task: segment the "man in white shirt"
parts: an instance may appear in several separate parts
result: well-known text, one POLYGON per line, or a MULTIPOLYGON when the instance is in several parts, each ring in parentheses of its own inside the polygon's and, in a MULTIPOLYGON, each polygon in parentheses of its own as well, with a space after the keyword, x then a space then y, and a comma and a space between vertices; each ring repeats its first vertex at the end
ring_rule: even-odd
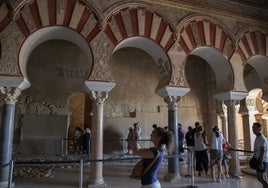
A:
POLYGON ((257 173, 257 177, 260 182, 262 183, 263 187, 263 188, 267 188, 268 186, 267 180, 268 164, 268 146, 267 139, 262 133, 262 124, 258 123, 253 123, 252 129, 254 134, 256 135, 256 138, 254 144, 254 151, 253 155, 258 159, 258 168, 256 169, 257 173))

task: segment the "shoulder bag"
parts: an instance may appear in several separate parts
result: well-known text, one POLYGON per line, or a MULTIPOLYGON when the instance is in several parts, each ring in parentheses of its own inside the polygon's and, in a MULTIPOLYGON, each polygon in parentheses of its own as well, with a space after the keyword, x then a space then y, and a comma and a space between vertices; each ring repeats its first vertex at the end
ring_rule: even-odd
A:
POLYGON ((136 163, 137 164, 133 167, 132 174, 130 176, 130 178, 137 179, 141 179, 141 175, 142 176, 150 170, 150 169, 154 164, 159 156, 159 152, 157 150, 157 154, 153 160, 147 167, 148 168, 144 169, 143 161, 144 163, 143 159, 142 159, 136 163))

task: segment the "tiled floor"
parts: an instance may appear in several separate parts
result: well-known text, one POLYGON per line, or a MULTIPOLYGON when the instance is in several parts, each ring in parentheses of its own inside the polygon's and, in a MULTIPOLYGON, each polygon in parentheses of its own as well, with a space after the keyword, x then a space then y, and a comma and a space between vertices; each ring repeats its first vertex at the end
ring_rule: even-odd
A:
MULTIPOLYGON (((25 179, 19 178, 14 178, 15 187, 18 188, 69 188, 75 188, 79 187, 79 166, 75 165, 74 167, 70 168, 55 168, 52 173, 52 177, 46 178, 29 178, 25 179)), ((129 178, 134 163, 132 162, 120 161, 122 162, 104 162, 104 179, 108 187, 113 188, 136 188, 141 187, 139 180, 134 180, 129 178)), ((240 180, 232 178, 225 179, 220 183, 211 183, 209 177, 194 177, 194 185, 200 188, 262 188, 261 184, 257 180, 255 176, 246 174, 242 174, 242 179, 240 180)), ((167 173, 167 163, 165 162, 162 167, 159 173, 159 178, 163 188, 185 188, 191 186, 191 178, 184 178, 185 172, 186 163, 181 163, 182 169, 180 178, 174 182, 166 182, 162 179, 167 173)), ((84 167, 83 180, 83 187, 87 187, 87 182, 89 175, 89 166, 87 163, 84 167)))

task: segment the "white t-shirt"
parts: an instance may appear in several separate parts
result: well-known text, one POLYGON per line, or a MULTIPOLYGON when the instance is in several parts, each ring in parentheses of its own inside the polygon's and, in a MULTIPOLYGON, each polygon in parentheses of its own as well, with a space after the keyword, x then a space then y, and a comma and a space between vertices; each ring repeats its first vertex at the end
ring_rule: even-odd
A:
POLYGON ((206 149, 207 148, 205 142, 204 144, 203 134, 202 136, 203 131, 198 137, 195 132, 195 135, 194 133, 195 148, 196 151, 201 151, 206 149))
POLYGON ((219 137, 216 137, 216 133, 214 131, 213 133, 211 142, 211 146, 210 149, 219 150, 223 150, 223 149, 222 145, 226 143, 225 138, 224 138, 222 133, 220 131, 219 133, 219 137))
POLYGON ((260 147, 264 147, 264 162, 268 162, 268 154, 267 149, 268 151, 268 146, 266 137, 262 134, 258 136, 257 136, 254 142, 254 156, 258 159, 260 156, 260 147))

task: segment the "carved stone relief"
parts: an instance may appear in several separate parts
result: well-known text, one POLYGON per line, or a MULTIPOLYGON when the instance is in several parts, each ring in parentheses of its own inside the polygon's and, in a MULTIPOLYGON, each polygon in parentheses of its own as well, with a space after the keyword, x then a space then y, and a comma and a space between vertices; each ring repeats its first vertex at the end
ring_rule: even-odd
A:
POLYGON ((22 114, 30 114, 47 115, 68 114, 70 113, 68 108, 66 104, 60 104, 52 103, 48 101, 34 101, 31 96, 27 96, 22 93, 22 95, 20 96, 18 101, 16 105, 16 109, 17 113, 22 114))
POLYGON ((90 76, 90 80, 109 81, 113 82, 114 80, 111 74, 109 67, 109 61, 110 55, 112 51, 113 45, 103 32, 100 32, 93 40, 90 44, 91 45, 93 50, 94 60, 95 64, 94 64, 92 72, 90 76))
POLYGON ((2 56, 0 60, 0 68, 1 74, 12 75, 20 75, 17 60, 18 55, 20 46, 20 42, 22 41, 24 37, 17 26, 17 24, 13 22, 14 23, 9 24, 1 33, 0 40, 1 40, 2 48, 2 56))
POLYGON ((180 86, 185 86, 186 81, 185 83, 184 67, 184 63, 183 62, 179 62, 175 65, 176 67, 176 72, 173 72, 169 85, 180 86))
POLYGON ((155 5, 152 7, 155 7, 155 10, 170 21, 168 22, 170 23, 175 27, 179 24, 180 20, 190 14, 191 14, 191 12, 181 9, 179 10, 176 8, 171 7, 167 6, 159 5, 155 5))

